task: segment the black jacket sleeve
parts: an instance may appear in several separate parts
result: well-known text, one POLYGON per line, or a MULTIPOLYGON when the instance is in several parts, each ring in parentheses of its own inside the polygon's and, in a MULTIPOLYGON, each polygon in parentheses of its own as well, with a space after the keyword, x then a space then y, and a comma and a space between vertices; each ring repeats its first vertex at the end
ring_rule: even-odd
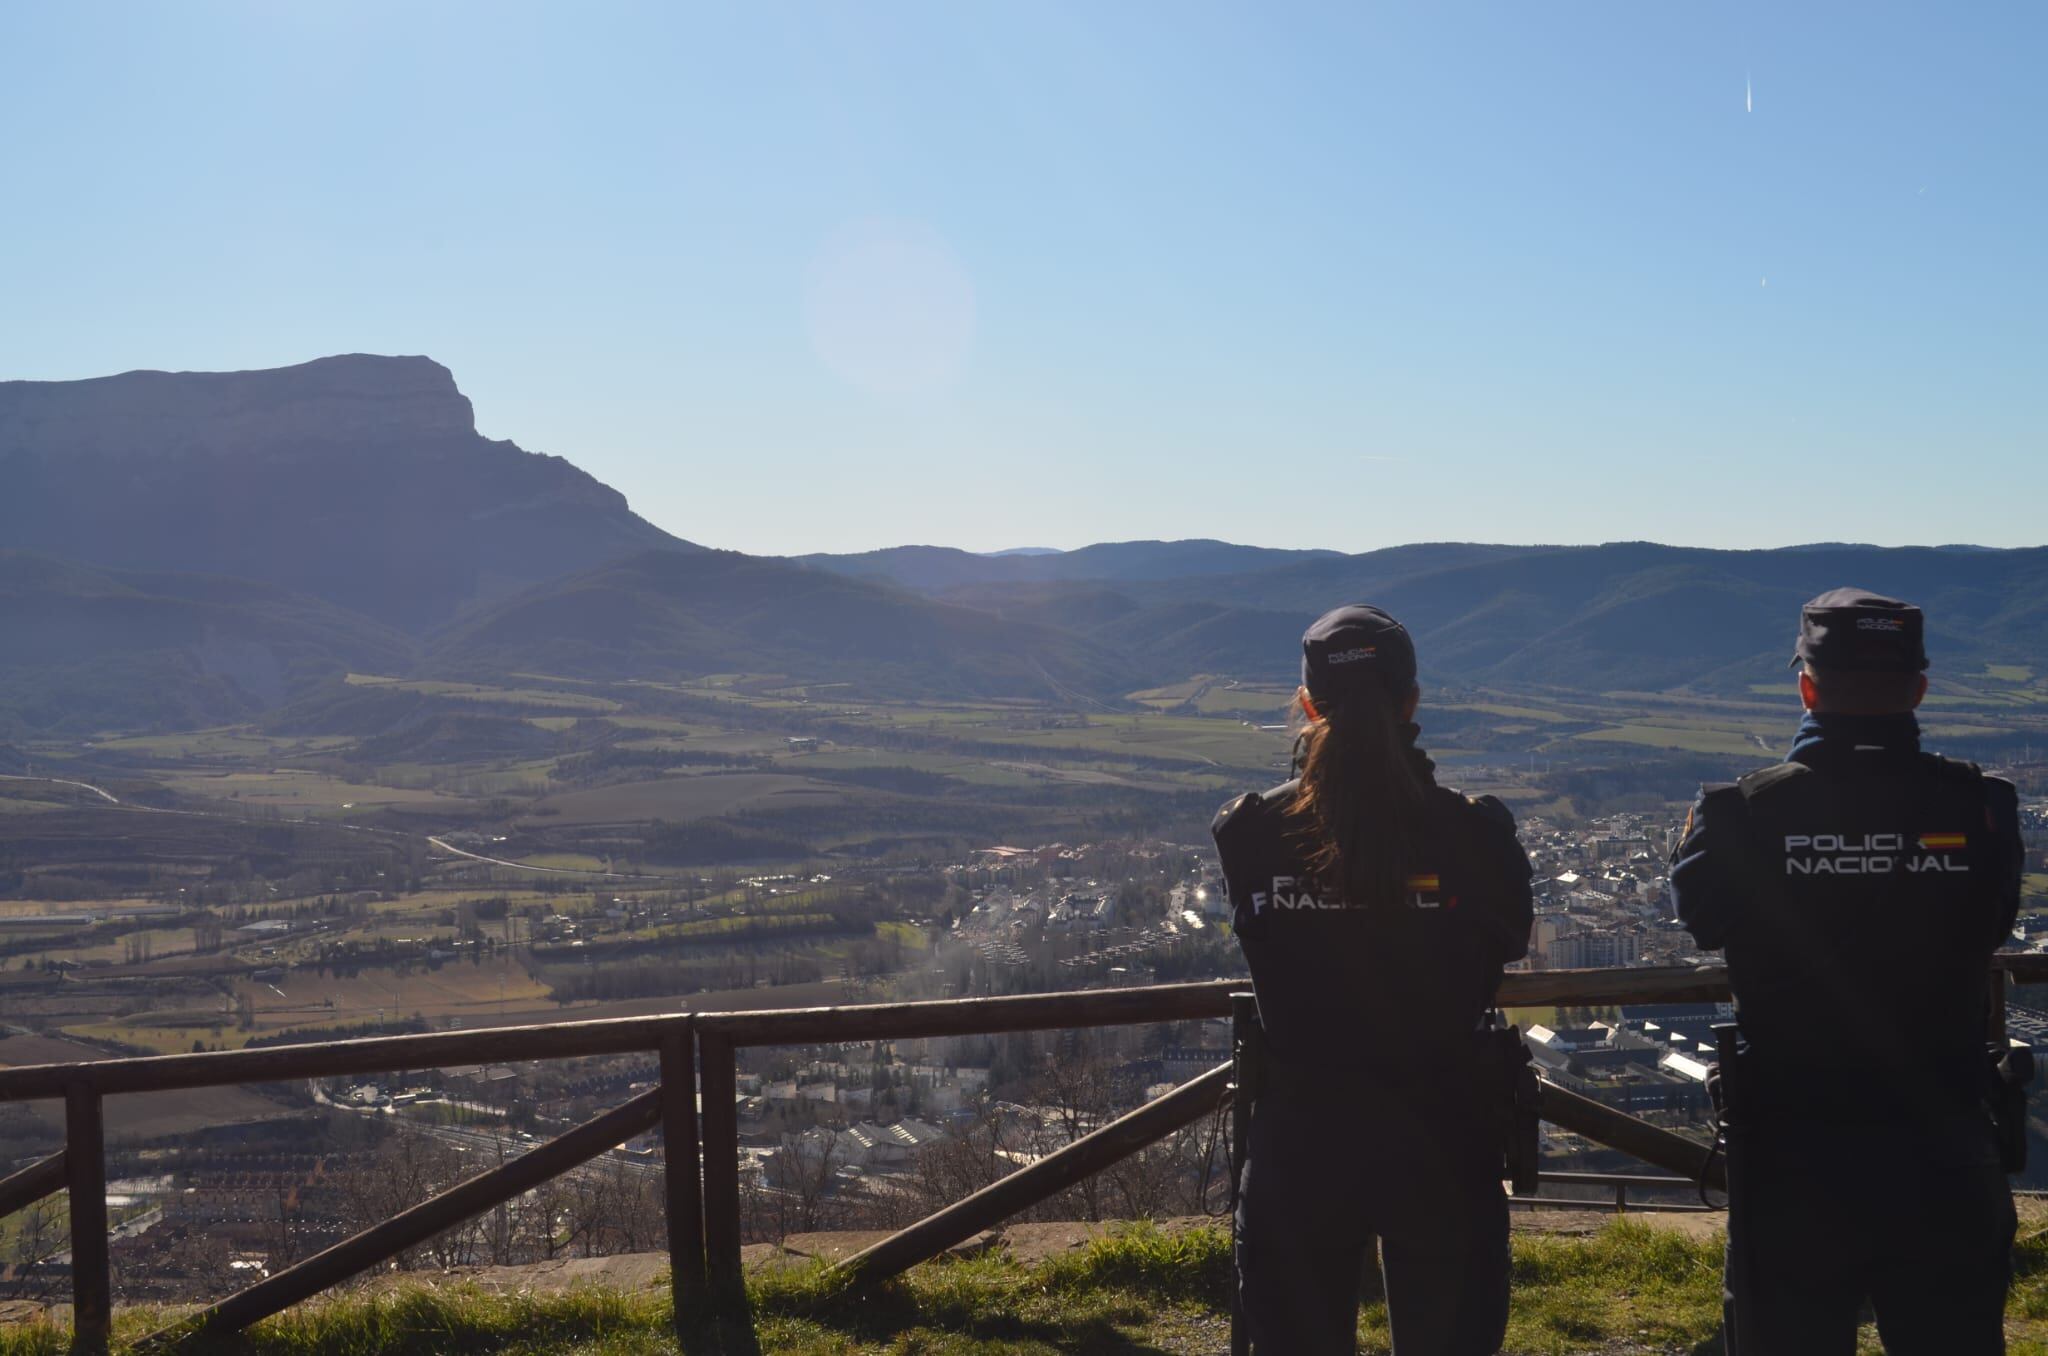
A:
POLYGON ((2001 945, 2009 936, 2017 918, 2024 878, 2025 844, 2019 821, 2017 794, 2014 784, 2001 778, 1985 777, 1984 782, 1986 797, 1986 814, 1997 854, 1993 911, 1997 925, 1992 945, 2001 945))
POLYGON ((1477 824, 1479 848, 1485 862, 1488 876, 1498 882, 1496 897, 1490 900, 1503 965, 1527 956, 1533 920, 1533 870, 1527 854, 1517 837, 1514 817, 1506 805, 1495 796, 1482 796, 1470 800, 1477 824))
POLYGON ((1679 918, 1703 951, 1725 946, 1742 893, 1740 864, 1742 799, 1738 787, 1705 787, 1689 814, 1683 836, 1675 852, 1670 877, 1672 898, 1679 918))
POLYGON ((1265 887, 1260 878, 1256 847, 1265 813, 1262 797, 1256 793, 1247 793, 1225 804, 1216 815, 1211 829, 1232 907, 1233 929, 1241 936, 1258 928, 1258 910, 1253 898, 1254 892, 1265 887))

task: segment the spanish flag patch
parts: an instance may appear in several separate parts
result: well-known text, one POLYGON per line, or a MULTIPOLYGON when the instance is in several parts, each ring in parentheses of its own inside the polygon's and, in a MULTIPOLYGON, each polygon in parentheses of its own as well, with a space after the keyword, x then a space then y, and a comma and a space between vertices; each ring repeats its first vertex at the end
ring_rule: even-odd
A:
POLYGON ((1439 875, 1432 873, 1409 874, 1404 881, 1411 907, 1422 909, 1455 908, 1458 902, 1455 895, 1447 899, 1441 895, 1441 883, 1439 875))
POLYGON ((1963 832, 1922 834, 1919 838, 1919 844, 1924 850, 1933 851, 1960 850, 1967 847, 1967 836, 1963 832))

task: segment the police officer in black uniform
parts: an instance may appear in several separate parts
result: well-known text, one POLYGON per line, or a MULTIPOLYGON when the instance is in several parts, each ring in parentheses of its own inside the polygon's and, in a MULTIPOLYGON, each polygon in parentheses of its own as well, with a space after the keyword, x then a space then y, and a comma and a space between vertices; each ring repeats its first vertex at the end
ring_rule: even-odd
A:
POLYGON ((1252 974, 1266 1047, 1237 1212, 1237 1263, 1242 1308, 1260 1356, 1347 1356, 1354 1351, 1361 1270, 1373 1238, 1380 1238, 1389 1315, 1398 1356, 1481 1356, 1499 1349, 1508 1313, 1508 1256, 1498 1072, 1481 1031, 1505 963, 1525 955, 1531 922, 1531 870, 1508 811, 1496 798, 1471 799, 1435 784, 1432 763, 1416 745, 1416 660, 1408 632, 1380 609, 1355 605, 1327 613, 1305 633, 1300 712, 1305 721, 1295 781, 1229 802, 1212 826, 1233 906, 1234 928, 1252 974))
POLYGON ((1701 948, 1724 948, 1738 1011, 1738 1049, 1721 1051, 1731 1207, 1725 1289, 1726 1346, 1732 1356, 1848 1356, 1866 1297, 1889 1353, 2002 1353, 2002 1318, 2016 1218, 1986 1108, 1989 960, 2016 918, 2023 854, 2013 785, 1922 750, 1914 712, 1926 690, 1922 612, 1906 603, 1859 590, 1838 588, 1804 606, 1796 652, 1806 713, 1786 762, 1702 792, 1677 851, 1671 881, 1679 915, 1701 948))

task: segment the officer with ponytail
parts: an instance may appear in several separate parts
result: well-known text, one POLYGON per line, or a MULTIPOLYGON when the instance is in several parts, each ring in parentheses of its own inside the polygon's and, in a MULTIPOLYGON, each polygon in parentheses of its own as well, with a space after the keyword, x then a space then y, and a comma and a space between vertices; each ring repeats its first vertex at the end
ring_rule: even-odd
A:
POLYGON ((1213 825, 1240 943, 1252 974, 1266 1047, 1239 1197, 1236 1258, 1241 1305, 1259 1356, 1351 1356, 1355 1341, 1361 1267, 1377 1237, 1396 1356, 1480 1356, 1497 1351, 1506 1329, 1509 1265, 1497 1054, 1485 1029, 1504 965, 1525 955, 1531 923, 1531 870, 1508 810, 1494 797, 1470 798, 1436 784, 1433 764, 1418 746, 1416 659, 1406 628, 1376 607, 1349 605, 1326 614, 1304 634, 1297 778, 1226 804, 1213 825))

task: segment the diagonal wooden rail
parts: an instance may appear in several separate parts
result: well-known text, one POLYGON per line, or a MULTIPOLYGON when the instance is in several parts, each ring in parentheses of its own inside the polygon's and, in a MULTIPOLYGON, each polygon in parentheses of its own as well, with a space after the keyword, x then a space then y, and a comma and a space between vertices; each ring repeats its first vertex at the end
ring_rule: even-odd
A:
POLYGON ((1226 1063, 1068 1144, 1053 1153, 861 1251, 833 1268, 833 1281, 851 1290, 868 1288, 938 1254, 993 1225, 1122 1160, 1215 1111, 1231 1094, 1233 1065, 1226 1063))
POLYGON ((0 1218, 4 1218, 65 1187, 67 1176, 65 1151, 60 1151, 40 1160, 0 1180, 0 1218))
POLYGON ((151 1351, 195 1348, 278 1312, 428 1240, 471 1217, 513 1199, 655 1125, 662 1116, 662 1092, 657 1087, 527 1153, 471 1179, 206 1308, 185 1321, 145 1339, 144 1348, 151 1351))
POLYGON ((1713 1153, 1710 1145, 1627 1114, 1539 1076, 1539 1112, 1543 1120, 1614 1148, 1685 1179, 1725 1191, 1725 1161, 1713 1153))

